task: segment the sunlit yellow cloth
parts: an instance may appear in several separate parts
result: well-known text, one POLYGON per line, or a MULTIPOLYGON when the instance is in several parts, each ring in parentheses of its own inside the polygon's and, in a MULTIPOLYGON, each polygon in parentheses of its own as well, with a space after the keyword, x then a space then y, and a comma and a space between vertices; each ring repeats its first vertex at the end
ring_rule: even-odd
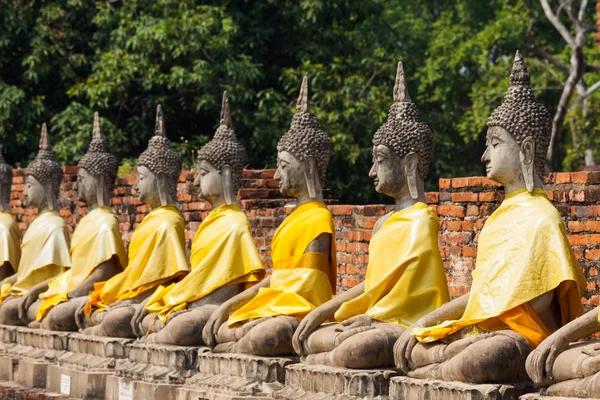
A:
POLYGON ((18 225, 11 212, 6 210, 0 212, 0 266, 6 262, 9 262, 14 272, 16 272, 18 268, 21 256, 20 237, 18 225))
POLYGON ((17 280, 7 293, 13 296, 21 296, 29 289, 38 284, 62 273, 71 266, 71 260, 69 252, 69 242, 67 226, 63 218, 55 211, 46 210, 40 213, 27 230, 23 238, 21 249, 22 254, 17 273, 17 280))
POLYGON ((72 261, 72 267, 49 283, 49 289, 40 295, 39 299, 44 300, 38 310, 36 320, 41 320, 51 308, 67 300, 67 293, 78 286, 94 271, 97 266, 115 256, 122 269, 127 266, 127 258, 119 227, 118 220, 111 207, 97 207, 82 218, 72 236, 70 253, 72 261))
POLYGON ((434 327, 416 328, 411 332, 421 342, 430 342, 443 338, 468 326, 475 325, 486 330, 496 330, 508 327, 522 334, 535 347, 547 334, 539 323, 533 324, 537 318, 526 303, 554 289, 561 308, 563 324, 569 322, 582 314, 581 297, 586 284, 566 235, 564 224, 559 214, 540 188, 530 194, 525 188, 510 193, 495 212, 488 219, 479 237, 478 252, 468 303, 462 319, 454 321, 447 321, 434 327))
POLYGON ((146 308, 149 312, 158 314, 162 321, 166 322, 168 316, 172 313, 185 309, 187 305, 208 295, 220 287, 234 283, 238 284, 245 283, 253 284, 261 280, 265 274, 263 264, 251 234, 251 228, 247 217, 236 204, 229 205, 223 204, 212 211, 200 226, 193 240, 190 259, 193 270, 182 280, 167 287, 159 286, 147 303, 146 308))
POLYGON ((228 326, 254 318, 285 315, 302 318, 317 307, 331 299, 335 292, 337 268, 335 244, 335 229, 332 217, 325 205, 319 201, 311 201, 300 206, 282 223, 274 234, 271 246, 272 250, 273 271, 269 288, 260 288, 258 294, 242 307, 234 312, 228 320, 228 326), (330 254, 311 252, 305 253, 307 246, 322 233, 329 233, 331 237, 331 249, 330 254))
POLYGON ((189 270, 185 255, 184 221, 179 209, 172 204, 155 208, 145 217, 140 225, 136 228, 129 246, 129 263, 127 268, 107 281, 94 284, 94 290, 89 296, 89 300, 85 307, 85 313, 88 317, 95 307, 100 311, 109 305, 119 300, 131 299, 148 290, 153 289, 161 284, 186 274, 189 270))
POLYGON ((418 203, 407 209, 393 213, 378 232, 373 237, 369 245, 369 260, 365 282, 365 292, 356 298, 344 303, 334 316, 339 323, 356 315, 365 314, 379 321, 398 324, 404 327, 410 326, 420 318, 448 302, 449 298, 447 283, 438 245, 439 222, 435 211, 423 203, 418 203))

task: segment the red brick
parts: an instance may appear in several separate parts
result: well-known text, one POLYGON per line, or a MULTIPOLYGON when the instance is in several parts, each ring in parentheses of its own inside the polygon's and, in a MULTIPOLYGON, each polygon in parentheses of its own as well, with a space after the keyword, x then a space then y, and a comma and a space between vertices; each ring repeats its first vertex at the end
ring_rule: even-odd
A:
POLYGON ((351 215, 352 213, 353 206, 349 205, 332 205, 334 206, 329 206, 329 208, 330 212, 334 215, 351 215))
POLYGON ((443 216, 459 218, 464 218, 465 214, 465 207, 461 206, 451 205, 442 205, 438 206, 437 211, 438 215, 443 216))
POLYGON ((456 203, 475 202, 478 200, 478 195, 477 193, 467 192, 459 192, 455 193, 451 193, 451 200, 456 203))
POLYGON ((427 204, 435 204, 439 203, 439 193, 437 192, 426 192, 425 195, 425 199, 427 204))
POLYGON ((495 197, 495 192, 482 192, 480 193, 479 194, 479 201, 484 202, 493 202, 495 197))
POLYGON ((463 257, 469 257, 476 258, 477 252, 477 248, 473 246, 464 246, 462 250, 463 250, 463 257))
POLYGON ((555 183, 558 184, 566 184, 571 182, 571 173, 556 173, 555 178, 555 183))
POLYGON ((479 214, 479 207, 474 205, 468 205, 466 211, 466 215, 469 216, 478 216, 479 214))
POLYGON ((600 249, 589 249, 585 251, 585 258, 589 260, 599 260, 600 258, 600 249))
POLYGON ((571 235, 567 237, 572 247, 573 246, 585 246, 589 245, 600 244, 600 234, 582 234, 578 235, 571 235))
POLYGON ((583 218, 596 217, 600 216, 600 206, 572 206, 570 209, 570 213, 574 215, 575 217, 579 218, 583 218))
POLYGON ((439 188, 442 189, 447 189, 451 187, 451 179, 441 178, 443 179, 439 179, 439 188))
POLYGON ((452 188, 461 188, 469 186, 469 178, 453 178, 452 181, 452 188))
POLYGON ((569 221, 568 224, 569 231, 574 233, 585 232, 600 232, 600 221, 569 221))

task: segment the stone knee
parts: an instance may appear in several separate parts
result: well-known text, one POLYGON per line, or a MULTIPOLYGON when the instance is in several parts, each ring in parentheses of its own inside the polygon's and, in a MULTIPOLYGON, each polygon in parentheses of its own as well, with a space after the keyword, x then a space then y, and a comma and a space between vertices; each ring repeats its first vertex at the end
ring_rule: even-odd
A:
POLYGON ((529 381, 525 368, 526 359, 532 348, 525 338, 513 332, 509 334, 498 333, 485 340, 477 341, 441 366, 441 375, 444 380, 455 380, 472 383, 511 382, 529 381))
POLYGON ((294 317, 283 316, 274 318, 267 320, 251 329, 246 336, 238 342, 240 350, 246 353, 265 356, 270 356, 287 355, 293 353, 292 338, 295 331, 299 324, 299 320, 294 317))
POLYGON ((35 321, 37 318, 37 314, 39 309, 43 302, 43 300, 36 300, 27 310, 27 318, 29 322, 35 321))
POLYGON ((0 307, 0 324, 5 325, 24 325, 23 321, 20 320, 18 314, 18 307, 20 303, 21 297, 9 297, 3 302, 0 307))
POLYGON ((75 314, 79 306, 79 304, 70 301, 59 304, 51 309, 42 321, 42 328, 55 331, 77 331, 78 327, 76 323, 75 314))
POLYGON ((142 321, 141 326, 144 333, 145 334, 157 332, 165 326, 159 318, 157 314, 147 314, 142 321))
MULTIPOLYGON (((204 343, 202 339, 202 331, 208 318, 202 314, 192 313, 187 313, 172 319, 174 320, 168 322, 167 326, 161 331, 168 341, 164 342, 185 346, 194 346, 201 345, 204 343)), ((161 337, 161 342, 163 341, 161 337)))
POLYGON ((135 338, 131 325, 131 319, 133 318, 135 311, 135 307, 128 306, 126 307, 121 307, 113 310, 106 313, 100 325, 96 327, 95 334, 104 336, 128 338, 135 338))
POLYGON ((392 331, 385 331, 378 329, 358 333, 347 339, 332 351, 330 356, 332 365, 347 368, 359 369, 363 368, 394 367, 394 359, 393 350, 396 340, 400 337, 400 333, 392 331))

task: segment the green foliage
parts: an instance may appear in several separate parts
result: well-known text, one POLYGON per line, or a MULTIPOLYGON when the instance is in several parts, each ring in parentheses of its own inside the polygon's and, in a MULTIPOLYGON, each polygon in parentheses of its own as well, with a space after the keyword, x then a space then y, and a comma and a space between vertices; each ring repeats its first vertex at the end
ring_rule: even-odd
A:
MULTIPOLYGON (((435 159, 426 187, 435 190, 438 177, 480 174, 484 171, 480 163, 487 117, 502 100, 515 50, 521 49, 527 57, 530 41, 534 40, 567 65, 569 54, 562 39, 546 21, 536 0, 413 0, 409 1, 295 0, 232 1, 152 0, 109 1, 53 0, 42 2, 18 0, 0 3, 0 136, 9 162, 23 166, 35 155, 41 122, 48 121, 57 156, 62 163, 75 164, 84 153, 91 136, 93 110, 101 113, 103 131, 113 151, 125 160, 122 169, 129 170, 153 133, 156 105, 162 103, 168 135, 188 166, 194 164, 194 151, 209 140, 217 126, 222 91, 228 89, 235 130, 247 148, 251 168, 274 167, 277 141, 289 126, 302 74, 310 77, 311 107, 335 143, 327 181, 335 196, 344 202, 364 203, 385 200, 374 192, 369 174, 372 136, 386 117, 391 101, 397 61, 403 60, 411 96, 418 105, 423 119, 432 126, 436 140, 435 159)), ((554 111, 564 78, 561 72, 530 56, 526 59, 538 97, 554 111)), ((585 48, 588 59, 599 58, 593 41, 585 48)), ((571 160, 580 149, 571 149, 567 159, 571 160)))

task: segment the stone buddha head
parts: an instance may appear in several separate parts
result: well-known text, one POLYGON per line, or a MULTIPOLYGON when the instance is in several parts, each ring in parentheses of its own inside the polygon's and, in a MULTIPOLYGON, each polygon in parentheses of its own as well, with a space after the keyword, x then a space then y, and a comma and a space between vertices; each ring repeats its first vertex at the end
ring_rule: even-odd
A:
POLYGON ((374 179, 376 191, 397 199, 408 195, 414 200, 424 201, 424 180, 430 167, 433 151, 433 137, 431 129, 420 120, 418 109, 415 104, 411 102, 407 89, 403 68, 403 63, 398 63, 394 93, 394 103, 390 108, 388 119, 376 132, 373 139, 373 165, 369 173, 370 177, 374 179))
POLYGON ((109 152, 107 143, 102 136, 101 132, 99 115, 96 111, 94 114, 94 119, 92 139, 87 152, 81 159, 78 164, 77 190, 78 196, 78 200, 84 202, 91 207, 97 205, 101 206, 110 205, 110 199, 117 174, 119 162, 117 158, 109 152))
POLYGON ((169 204, 175 204, 176 200, 177 186, 182 167, 182 161, 181 156, 170 147, 170 142, 166 137, 164 120, 160 104, 158 104, 155 129, 155 135, 150 139, 148 147, 140 156, 137 163, 137 178, 134 188, 138 195, 141 201, 153 207, 162 206, 169 204))
POLYGON ((213 139, 200 149, 198 153, 198 174, 194 184, 200 188, 200 197, 208 201, 215 207, 223 203, 230 205, 235 201, 242 177, 242 172, 246 162, 246 153, 244 148, 239 142, 232 128, 232 120, 230 111, 227 90, 223 94, 220 124, 213 139))
POLYGON ((327 168, 332 151, 332 145, 330 139, 322 129, 315 115, 309 111, 308 96, 308 77, 304 76, 297 104, 297 110, 292 120, 290 129, 285 133, 278 143, 277 147, 278 153, 278 167, 274 177, 279 181, 280 193, 299 199, 305 197, 312 199, 323 199, 322 189, 327 168))
POLYGON ((46 123, 45 122, 42 126, 38 156, 30 163, 26 169, 26 196, 30 207, 37 208, 41 210, 47 209, 52 210, 56 210, 60 187, 63 177, 63 172, 61 167, 55 160, 54 153, 49 142, 46 123))
POLYGON ((517 51, 510 76, 510 87, 505 95, 503 104, 493 111, 487 123, 488 128, 486 140, 486 149, 482 157, 482 161, 486 166, 487 177, 505 186, 514 188, 525 187, 531 193, 536 186, 541 188, 545 159, 550 140, 552 119, 550 114, 544 106, 536 101, 530 85, 530 76, 524 63, 521 54, 517 51))
POLYGON ((7 164, 2 154, 2 146, 0 146, 0 211, 10 211, 10 196, 12 185, 12 180, 13 176, 12 167, 7 164))

